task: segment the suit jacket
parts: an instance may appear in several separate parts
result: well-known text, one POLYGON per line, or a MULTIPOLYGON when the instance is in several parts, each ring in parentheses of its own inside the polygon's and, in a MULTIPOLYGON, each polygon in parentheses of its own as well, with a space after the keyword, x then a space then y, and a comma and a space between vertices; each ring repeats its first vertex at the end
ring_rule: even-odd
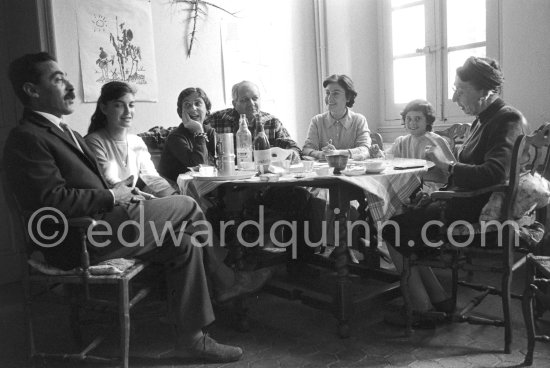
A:
MULTIPOLYGON (((30 214, 49 206, 62 212, 67 218, 83 216, 90 216, 108 222, 111 226, 115 235, 107 238, 112 241, 110 245, 102 248, 89 246, 90 259, 107 254, 121 245, 115 239, 117 226, 129 218, 126 207, 114 205, 113 196, 97 165, 94 155, 79 134, 74 132, 83 152, 76 146, 72 139, 47 119, 25 108, 20 124, 11 131, 6 142, 4 153, 4 160, 8 181, 23 210, 30 214)), ((75 233, 69 231, 68 237, 58 245, 50 248, 40 247, 49 263, 66 270, 79 264, 80 244, 75 233)))

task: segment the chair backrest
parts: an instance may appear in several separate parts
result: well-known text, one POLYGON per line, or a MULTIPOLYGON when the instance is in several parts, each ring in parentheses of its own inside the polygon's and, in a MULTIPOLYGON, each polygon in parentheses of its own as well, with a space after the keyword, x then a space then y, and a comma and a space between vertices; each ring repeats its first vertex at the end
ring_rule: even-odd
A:
MULTIPOLYGON (((532 135, 523 135, 517 138, 514 147, 512 159, 512 164, 510 173, 506 207, 508 218, 512 210, 512 205, 511 201, 516 199, 519 188, 520 176, 527 171, 531 172, 532 174, 536 172, 546 179, 550 180, 550 122, 541 125, 532 135)), ((546 225, 547 219, 549 219, 549 206, 537 210, 537 220, 546 225)))
MULTIPOLYGON (((36 250, 32 240, 27 229, 27 221, 30 217, 30 212, 24 210, 21 206, 14 193, 8 180, 4 164, 0 162, 0 179, 5 198, 10 216, 13 221, 13 226, 17 228, 17 233, 23 237, 25 246, 25 254, 29 259, 36 250)), ((86 241, 84 238, 84 242, 80 244, 81 248, 81 267, 79 271, 83 278, 87 278, 90 276, 88 268, 89 268, 89 255, 86 249, 86 241)), ((73 226, 78 228, 81 234, 85 234, 85 230, 90 222, 89 222, 84 218, 80 218, 76 219, 68 219, 69 223, 69 227, 73 226), (76 223, 73 225, 70 223, 72 222, 76 223), (83 224, 79 225, 79 221, 83 224)), ((90 221, 94 221, 90 217, 90 221)))
POLYGON ((380 133, 375 132, 371 132, 370 135, 372 143, 373 144, 377 144, 378 146, 381 150, 384 148, 383 145, 383 139, 380 133))
POLYGON ((458 148, 463 144, 469 132, 470 128, 470 124, 466 123, 456 123, 444 130, 439 131, 435 131, 435 133, 445 138, 449 144, 452 153, 456 156, 458 152, 458 148))

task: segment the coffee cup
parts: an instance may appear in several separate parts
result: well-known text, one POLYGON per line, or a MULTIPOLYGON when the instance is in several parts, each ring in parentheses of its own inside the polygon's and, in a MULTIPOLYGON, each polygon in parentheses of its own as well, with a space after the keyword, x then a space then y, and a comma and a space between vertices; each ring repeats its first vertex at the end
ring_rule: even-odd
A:
POLYGON ((202 176, 214 176, 214 166, 202 165, 199 168, 199 174, 202 176))

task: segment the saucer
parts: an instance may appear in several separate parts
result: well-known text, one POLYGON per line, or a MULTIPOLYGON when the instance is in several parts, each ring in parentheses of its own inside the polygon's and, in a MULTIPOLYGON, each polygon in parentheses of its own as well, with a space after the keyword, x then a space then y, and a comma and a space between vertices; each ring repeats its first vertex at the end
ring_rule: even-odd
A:
POLYGON ((361 169, 353 169, 343 170, 341 173, 347 176, 355 176, 364 175, 366 172, 364 168, 359 168, 361 169))
POLYGON ((383 168, 373 169, 366 169, 365 173, 370 174, 378 174, 384 171, 385 169, 385 167, 381 167, 383 168))

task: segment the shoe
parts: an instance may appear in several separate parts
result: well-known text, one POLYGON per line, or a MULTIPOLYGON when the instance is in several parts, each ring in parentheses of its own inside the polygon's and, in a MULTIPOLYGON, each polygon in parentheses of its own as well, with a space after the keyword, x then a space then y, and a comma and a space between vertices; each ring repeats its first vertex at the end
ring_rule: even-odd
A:
MULTIPOLYGON (((418 329, 435 329, 438 323, 442 323, 444 318, 430 317, 426 316, 419 312, 413 312, 412 319, 412 327, 418 329)), ((401 327, 406 327, 407 321, 405 310, 401 310, 397 312, 389 312, 384 315, 384 322, 391 325, 401 327)), ((425 313, 434 312, 430 310, 425 313)))
POLYGON ((451 314, 455 313, 456 305, 453 301, 451 297, 440 302, 434 303, 432 303, 432 304, 436 311, 441 312, 448 313, 446 314, 451 314))
POLYGON ((217 303, 223 303, 235 298, 241 296, 253 293, 261 289, 271 276, 272 273, 270 269, 265 268, 250 272, 236 272, 234 284, 230 287, 217 293, 216 300, 217 303))
POLYGON ((237 361, 243 356, 243 350, 239 347, 221 344, 216 341, 205 333, 190 347, 175 350, 174 356, 178 358, 187 359, 201 359, 199 360, 215 363, 225 363, 237 361))

